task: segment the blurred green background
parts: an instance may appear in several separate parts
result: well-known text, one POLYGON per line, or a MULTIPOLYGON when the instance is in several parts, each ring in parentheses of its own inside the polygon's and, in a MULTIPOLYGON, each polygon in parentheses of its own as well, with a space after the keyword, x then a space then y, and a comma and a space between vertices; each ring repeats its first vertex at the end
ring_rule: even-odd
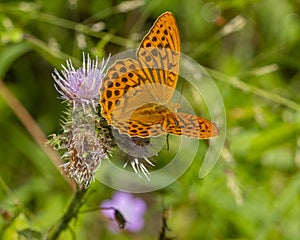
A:
MULTIPOLYGON (((213 171, 204 179, 197 178, 203 155, 199 155, 185 174, 173 184, 160 191, 139 195, 147 202, 148 210, 145 216, 145 226, 141 232, 133 233, 122 231, 116 234, 109 231, 103 218, 98 211, 82 214, 69 227, 73 230, 64 232, 60 239, 72 239, 72 233, 78 239, 158 239, 162 224, 162 208, 172 209, 167 220, 170 230, 166 235, 181 239, 298 239, 300 235, 300 102, 300 1, 262 0, 208 1, 190 0, 146 1, 72 0, 6 1, 2 0, 0 4, 0 208, 0 236, 4 239, 18 239, 17 231, 28 228, 45 233, 61 216, 72 195, 72 190, 52 162, 58 158, 44 146, 45 136, 60 131, 59 120, 65 107, 58 98, 51 75, 55 67, 60 69, 65 60, 71 58, 76 66, 80 65, 82 51, 102 57, 136 47, 158 16, 165 11, 171 11, 176 17, 182 41, 182 52, 196 60, 208 70, 219 89, 223 98, 227 117, 227 137, 223 152, 213 171)), ((88 207, 96 206, 104 199, 110 198, 115 191, 95 181, 85 202, 88 207)), ((163 154, 172 154, 172 150, 163 154)))

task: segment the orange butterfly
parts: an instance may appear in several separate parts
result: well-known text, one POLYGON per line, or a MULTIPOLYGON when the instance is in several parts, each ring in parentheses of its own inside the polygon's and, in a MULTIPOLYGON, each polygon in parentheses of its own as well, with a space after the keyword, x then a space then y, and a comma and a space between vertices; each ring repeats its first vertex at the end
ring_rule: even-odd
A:
POLYGON ((116 61, 108 70, 103 80, 100 90, 100 102, 102 115, 110 125, 119 130, 120 133, 129 135, 131 137, 154 137, 166 133, 202 139, 210 138, 219 135, 218 128, 211 122, 201 117, 186 113, 178 112, 179 104, 170 102, 177 84, 180 61, 180 41, 178 29, 173 14, 169 12, 164 12, 156 21, 150 30, 143 39, 137 52, 137 60, 131 59, 130 58, 116 61))

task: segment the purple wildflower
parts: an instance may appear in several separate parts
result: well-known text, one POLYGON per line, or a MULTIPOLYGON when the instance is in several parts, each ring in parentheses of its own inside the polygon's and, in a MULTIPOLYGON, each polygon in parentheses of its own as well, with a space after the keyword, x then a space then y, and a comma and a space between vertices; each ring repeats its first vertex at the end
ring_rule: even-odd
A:
POLYGON ((111 200, 106 200, 102 202, 100 208, 102 208, 102 212, 107 218, 112 219, 116 223, 110 225, 110 229, 115 232, 119 230, 117 224, 120 228, 120 223, 118 219, 116 219, 116 210, 121 214, 125 221, 126 222, 121 222, 121 226, 125 229, 132 232, 137 232, 142 229, 144 225, 144 221, 143 217, 147 209, 146 204, 143 199, 133 197, 130 193, 120 192, 116 192, 113 196, 111 200))
POLYGON ((75 108, 76 103, 81 103, 84 110, 86 105, 92 105, 94 109, 96 104, 98 103, 99 96, 98 92, 104 76, 104 71, 106 67, 108 61, 105 62, 103 58, 101 65, 99 70, 98 67, 98 57, 95 61, 90 59, 89 54, 87 57, 87 63, 84 53, 83 56, 83 66, 76 70, 73 66, 71 60, 66 60, 67 67, 62 66, 61 74, 56 68, 52 75, 56 83, 55 88, 60 94, 62 99, 73 102, 73 107, 75 108))

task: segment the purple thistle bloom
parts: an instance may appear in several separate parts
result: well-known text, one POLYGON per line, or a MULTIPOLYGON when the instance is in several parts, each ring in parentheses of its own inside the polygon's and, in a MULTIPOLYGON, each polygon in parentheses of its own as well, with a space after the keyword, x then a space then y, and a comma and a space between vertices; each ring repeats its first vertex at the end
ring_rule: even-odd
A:
POLYGON ((130 193, 120 192, 116 192, 113 196, 111 200, 106 200, 102 202, 100 208, 102 208, 102 212, 106 217, 115 221, 115 224, 110 224, 110 229, 116 233, 119 229, 117 225, 120 227, 120 223, 123 228, 123 224, 118 222, 115 215, 115 210, 119 211, 122 215, 125 221, 124 225, 124 229, 132 232, 136 232, 141 231, 144 225, 144 221, 143 217, 147 209, 146 204, 142 198, 137 198, 133 197, 130 193))
POLYGON ((103 58, 100 69, 98 69, 98 58, 95 60, 91 60, 88 54, 87 61, 83 52, 83 63, 82 67, 76 70, 73 66, 71 60, 66 60, 67 67, 62 65, 63 70, 61 70, 61 74, 56 68, 52 75, 56 83, 55 88, 60 94, 62 99, 67 100, 73 102, 73 107, 75 108, 76 103, 81 103, 84 110, 85 106, 91 104, 95 110, 95 106, 98 102, 99 96, 98 92, 104 76, 104 71, 106 67, 108 61, 105 62, 103 58))

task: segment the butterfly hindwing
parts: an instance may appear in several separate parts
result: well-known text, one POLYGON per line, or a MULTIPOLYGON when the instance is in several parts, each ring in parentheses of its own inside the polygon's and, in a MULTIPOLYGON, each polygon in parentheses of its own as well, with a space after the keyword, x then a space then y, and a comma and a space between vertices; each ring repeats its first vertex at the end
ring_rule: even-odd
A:
POLYGON ((146 124, 140 121, 133 120, 129 120, 129 122, 125 121, 117 121, 113 123, 114 128, 118 129, 120 133, 129 135, 131 137, 138 137, 142 138, 153 137, 159 136, 165 133, 162 127, 161 123, 158 123, 146 124))
POLYGON ((178 112, 176 113, 171 113, 166 117, 164 122, 163 125, 164 130, 168 133, 174 134, 177 135, 183 135, 189 137, 201 139, 204 139, 211 138, 218 135, 218 129, 214 124, 207 120, 201 117, 195 115, 184 113, 178 112))

